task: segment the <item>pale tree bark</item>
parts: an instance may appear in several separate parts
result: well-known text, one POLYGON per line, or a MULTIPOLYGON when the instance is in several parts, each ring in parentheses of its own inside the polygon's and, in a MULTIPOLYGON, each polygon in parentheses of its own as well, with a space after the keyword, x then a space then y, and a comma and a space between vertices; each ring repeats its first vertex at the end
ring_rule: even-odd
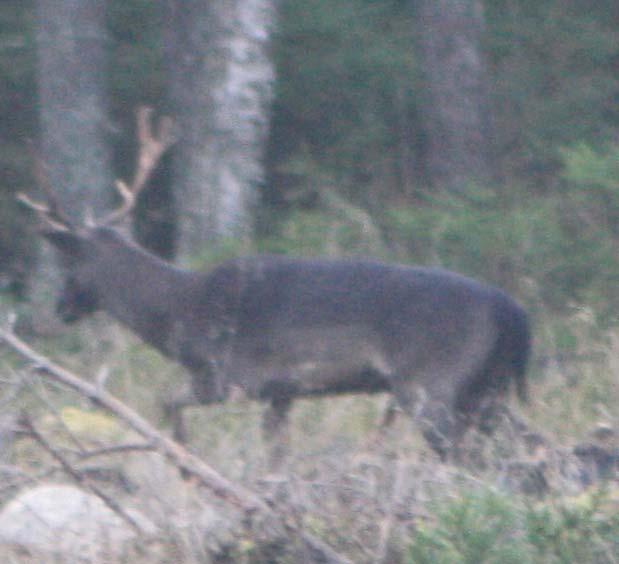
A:
POLYGON ((105 30, 106 0, 38 0, 37 11, 38 79, 40 110, 41 151, 47 167, 50 183, 61 199, 68 212, 75 218, 81 218, 88 207, 96 212, 103 209, 111 185, 110 150, 106 141, 107 109, 105 88, 106 74, 107 35, 105 30))
POLYGON ((489 86, 481 43, 484 26, 483 6, 481 0, 415 0, 417 21, 419 63, 423 79, 422 114, 426 142, 425 153, 425 166, 429 184, 439 190, 443 189, 464 193, 471 182, 486 184, 497 179, 497 173, 492 154, 493 131, 489 98, 489 86))
POLYGON ((225 238, 245 238, 251 233, 253 209, 257 196, 257 189, 263 179, 263 154, 268 130, 272 85, 274 73, 268 50, 270 37, 276 15, 275 0, 163 0, 165 8, 165 40, 171 110, 177 121, 180 137, 175 149, 173 174, 179 221, 179 253, 183 259, 198 254, 211 242, 225 238))
MULTIPOLYGON (((103 209, 112 181, 110 151, 106 138, 106 96, 105 92, 107 36, 105 30, 106 0, 37 0, 37 26, 36 31, 38 63, 37 71, 40 117, 40 147, 37 151, 45 165, 47 179, 63 207, 72 218, 80 221, 88 208, 96 214, 103 209)), ((33 280, 31 294, 36 308, 46 302, 56 279, 54 262, 50 250, 44 247, 33 280)))

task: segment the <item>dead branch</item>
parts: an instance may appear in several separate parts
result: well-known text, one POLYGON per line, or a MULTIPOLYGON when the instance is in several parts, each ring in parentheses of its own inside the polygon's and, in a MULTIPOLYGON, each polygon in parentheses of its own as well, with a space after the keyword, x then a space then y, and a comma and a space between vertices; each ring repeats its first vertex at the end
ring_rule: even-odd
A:
POLYGON ((41 391, 31 388, 31 392, 35 397, 45 408, 52 416, 54 419, 56 424, 61 428, 63 433, 79 452, 84 452, 86 449, 81 439, 72 431, 56 408, 49 399, 45 397, 41 391))
MULTIPOLYGON (((0 329, 0 339, 34 365, 38 373, 48 379, 69 388, 88 399, 96 405, 110 412, 143 438, 150 445, 184 473, 194 476, 200 484, 222 499, 242 509, 247 516, 256 518, 273 533, 291 536, 298 536, 313 560, 329 564, 345 564, 350 562, 314 536, 301 530, 288 519, 279 515, 260 497, 247 489, 228 480, 199 458, 189 452, 182 446, 160 432, 142 417, 107 391, 86 381, 37 352, 13 333, 10 329, 0 329)), ((53 457, 62 464, 62 458, 53 457)))
POLYGON ((19 423, 24 432, 38 444, 58 462, 66 474, 70 476, 75 482, 87 489, 95 495, 107 506, 123 520, 131 526, 138 535, 144 533, 139 525, 113 498, 109 496, 92 483, 62 455, 60 451, 53 446, 39 431, 27 415, 23 414, 20 418, 19 423))
POLYGON ((76 454, 80 460, 86 460, 88 459, 117 454, 125 454, 135 452, 150 452, 156 449, 152 444, 144 443, 124 443, 126 444, 121 444, 102 447, 97 449, 81 451, 76 454))
POLYGON ((50 379, 71 389, 113 414, 141 436, 157 450, 183 471, 196 477, 202 485, 220 497, 236 505, 249 513, 262 509, 268 509, 265 503, 254 494, 227 480, 208 465, 181 446, 161 433, 141 416, 108 392, 82 379, 35 351, 13 333, 0 329, 0 338, 25 358, 34 364, 37 371, 50 379))
POLYGON ((0 488, 0 497, 2 497, 5 493, 25 486, 31 484, 35 484, 49 478, 62 470, 58 465, 54 465, 34 474, 30 474, 21 470, 14 472, 14 477, 9 480, 4 480, 0 488))
POLYGON ((379 541, 375 557, 376 564, 383 564, 388 562, 389 554, 389 542, 396 517, 397 505, 403 496, 404 484, 404 465, 401 460, 397 460, 395 468, 395 477, 392 491, 385 516, 379 525, 380 534, 379 535, 379 541))

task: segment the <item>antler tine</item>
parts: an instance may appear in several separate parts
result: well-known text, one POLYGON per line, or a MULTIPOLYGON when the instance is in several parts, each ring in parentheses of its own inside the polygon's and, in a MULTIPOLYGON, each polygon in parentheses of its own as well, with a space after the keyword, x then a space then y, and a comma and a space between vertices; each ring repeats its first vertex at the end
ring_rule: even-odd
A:
POLYGON ((50 182, 46 164, 39 154, 34 153, 35 171, 35 177, 37 184, 43 191, 49 203, 48 208, 48 212, 50 216, 55 216, 59 221, 67 227, 72 226, 72 221, 69 217, 63 210, 59 202, 56 194, 52 188, 50 182))
POLYGON ((160 119, 157 134, 153 134, 152 121, 153 108, 142 106, 137 110, 137 135, 139 146, 135 174, 130 184, 121 179, 117 180, 115 185, 122 199, 120 207, 106 216, 98 224, 105 225, 115 223, 124 218, 134 207, 139 193, 143 190, 162 155, 176 141, 173 132, 173 120, 167 116, 160 119))
POLYGON ((72 222, 66 213, 64 213, 59 203, 58 199, 51 186, 47 172, 45 162, 30 143, 29 151, 34 162, 34 174, 37 186, 45 193, 48 203, 46 204, 32 200, 29 196, 22 192, 18 193, 16 197, 18 201, 35 212, 38 218, 51 229, 55 231, 70 231, 72 227, 72 222))
POLYGON ((25 194, 20 192, 16 195, 17 200, 27 207, 33 210, 42 222, 54 231, 61 231, 66 232, 70 231, 70 224, 54 220, 52 217, 54 213, 50 206, 35 201, 25 194))

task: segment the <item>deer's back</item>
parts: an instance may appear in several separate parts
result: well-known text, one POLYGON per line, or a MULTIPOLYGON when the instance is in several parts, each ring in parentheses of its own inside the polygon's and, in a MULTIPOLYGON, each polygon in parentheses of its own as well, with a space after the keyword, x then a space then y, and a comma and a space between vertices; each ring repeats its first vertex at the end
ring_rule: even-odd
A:
POLYGON ((439 269, 410 267, 363 260, 298 259, 265 256, 239 259, 225 263, 196 281, 191 302, 192 336, 191 355, 198 359, 216 356, 218 365, 252 395, 262 395, 261 390, 275 381, 289 383, 297 394, 329 393, 361 389, 368 391, 387 389, 392 371, 408 364, 408 370, 420 369, 441 362, 446 366, 470 361, 469 356, 486 354, 497 331, 495 309, 519 307, 499 290, 465 277, 439 269))

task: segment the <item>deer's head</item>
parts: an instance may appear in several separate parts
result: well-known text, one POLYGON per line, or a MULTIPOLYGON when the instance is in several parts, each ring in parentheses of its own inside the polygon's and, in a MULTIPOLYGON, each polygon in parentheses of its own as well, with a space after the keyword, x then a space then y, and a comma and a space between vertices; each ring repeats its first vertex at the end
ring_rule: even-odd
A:
POLYGON ((37 180, 47 196, 47 203, 34 202, 26 194, 19 194, 18 199, 25 205, 36 212, 40 222, 39 232, 58 252, 64 277, 64 284, 56 305, 57 314, 67 323, 76 321, 96 311, 100 304, 100 288, 114 266, 114 249, 123 237, 111 227, 124 220, 134 208, 138 194, 142 191, 161 156, 174 142, 171 119, 167 118, 161 120, 156 135, 151 128, 151 109, 140 108, 137 115, 137 128, 139 147, 135 174, 131 182, 117 180, 116 187, 121 198, 120 206, 99 220, 89 219, 82 225, 77 225, 64 213, 57 197, 50 186, 41 162, 37 161, 37 180))
POLYGON ((59 251, 60 260, 64 274, 64 284, 56 304, 56 312, 63 321, 67 323, 76 321, 89 314, 93 313, 99 309, 99 300, 97 288, 97 263, 94 246, 90 242, 88 234, 80 234, 68 232, 49 232, 42 235, 59 251))

